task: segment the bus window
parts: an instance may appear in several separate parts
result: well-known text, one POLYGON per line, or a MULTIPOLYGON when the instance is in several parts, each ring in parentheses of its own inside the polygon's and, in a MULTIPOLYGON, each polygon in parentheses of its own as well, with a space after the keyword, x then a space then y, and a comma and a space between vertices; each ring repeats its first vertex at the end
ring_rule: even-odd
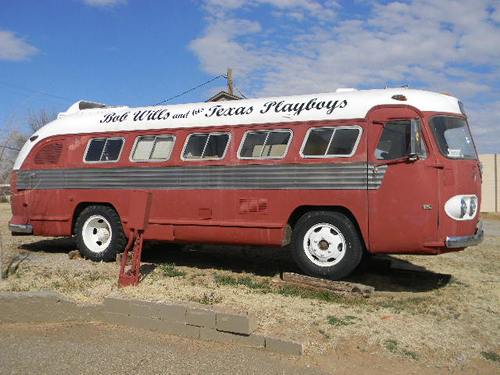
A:
POLYGON ((311 128, 306 136, 302 149, 301 154, 304 157, 347 157, 351 156, 355 153, 360 136, 362 130, 358 127, 338 127, 334 128, 311 128))
POLYGON ((291 130, 276 130, 274 131, 249 131, 245 133, 244 139, 240 147, 238 158, 244 159, 273 158, 283 158, 287 151, 292 135, 291 130))
POLYGON ((207 134, 191 134, 187 139, 182 156, 183 160, 194 160, 207 159, 211 160, 218 159, 222 159, 225 155, 229 141, 229 134, 225 133, 211 133, 207 134))
MULTIPOLYGON (((386 123, 385 125, 376 150, 375 151, 375 155, 378 160, 392 160, 404 157, 410 154, 411 142, 411 120, 398 120, 386 123)), ((418 155, 422 158, 426 158, 426 151, 425 144, 422 139, 421 145, 422 149, 418 151, 418 155)), ((419 129, 420 129, 420 122, 417 121, 419 129)))
POLYGON ((88 144, 84 159, 85 162, 113 162, 118 160, 123 146, 124 141, 123 138, 103 138, 99 139, 91 139, 88 144))
POLYGON ((171 136, 156 136, 141 136, 137 138, 132 154, 131 161, 164 161, 169 159, 175 142, 175 137, 171 136))

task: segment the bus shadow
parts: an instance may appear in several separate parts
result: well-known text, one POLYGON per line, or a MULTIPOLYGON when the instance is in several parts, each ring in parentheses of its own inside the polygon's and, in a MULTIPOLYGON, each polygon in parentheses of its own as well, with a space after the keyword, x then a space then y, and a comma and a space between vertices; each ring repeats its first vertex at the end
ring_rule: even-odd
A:
POLYGON ((254 274, 258 276, 265 276, 270 277, 278 275, 282 272, 301 272, 291 258, 291 255, 286 248, 270 248, 239 246, 201 245, 192 245, 180 246, 175 244, 171 245, 167 243, 152 243, 145 246, 142 255, 142 261, 157 264, 168 263, 172 263, 178 266, 194 267, 200 269, 213 269, 223 271, 229 271, 237 273, 245 272, 254 274))
MULTIPOLYGON (((303 273, 293 261, 290 249, 286 248, 200 245, 175 246, 169 249, 169 244, 159 244, 146 245, 141 261, 158 264, 165 263, 173 263, 178 266, 184 266, 202 269, 212 269, 228 271, 239 273, 243 272, 252 273, 257 276, 272 277, 277 276, 284 272, 303 273)), ((377 291, 424 292, 441 288, 447 285, 451 279, 451 275, 438 273, 399 259, 389 256, 372 256, 361 264, 355 272, 343 281, 353 282, 373 286, 377 291)))
POLYGON ((76 244, 73 238, 53 238, 20 245, 19 248, 25 250, 33 252, 58 253, 68 253, 73 250, 76 250, 77 248, 76 244))
POLYGON ((450 281, 452 276, 448 274, 437 273, 407 261, 404 261, 391 256, 373 256, 363 262, 354 273, 345 280, 372 286, 378 291, 401 292, 427 292, 445 287, 450 281))
MULTIPOLYGON (((275 277, 285 272, 303 273, 294 262, 289 248, 279 248, 240 246, 203 245, 180 245, 157 242, 147 242, 144 247, 141 259, 144 263, 141 268, 144 277, 153 271, 156 266, 165 263, 172 263, 178 266, 183 266, 201 269, 212 269, 239 273, 243 272, 265 277, 275 277)), ((451 275, 438 273, 399 259, 389 256, 372 256, 363 262, 345 281, 358 283, 374 287, 376 291, 424 292, 442 288, 450 282, 451 275)), ((68 253, 77 248, 73 238, 57 238, 43 240, 18 246, 19 248, 30 252, 61 253, 68 253)))

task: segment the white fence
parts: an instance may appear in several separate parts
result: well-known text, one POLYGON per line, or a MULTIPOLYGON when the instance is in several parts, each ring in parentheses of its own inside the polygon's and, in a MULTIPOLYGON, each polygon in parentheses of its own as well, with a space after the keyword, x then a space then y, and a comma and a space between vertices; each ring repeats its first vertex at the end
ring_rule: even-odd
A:
POLYGON ((483 154, 478 156, 483 166, 482 196, 481 212, 500 212, 500 159, 499 154, 483 154))

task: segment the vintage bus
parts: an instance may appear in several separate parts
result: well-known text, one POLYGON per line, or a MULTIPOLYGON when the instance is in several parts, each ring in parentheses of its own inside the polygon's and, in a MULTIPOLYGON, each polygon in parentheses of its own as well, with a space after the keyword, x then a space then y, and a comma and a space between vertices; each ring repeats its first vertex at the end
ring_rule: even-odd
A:
POLYGON ((279 246, 291 245, 291 254, 298 265, 306 274, 334 279, 344 278, 356 268, 364 254, 436 254, 463 249, 481 242, 483 233, 479 220, 481 169, 461 101, 449 95, 404 88, 374 90, 339 89, 335 93, 135 108, 115 107, 80 101, 31 136, 20 152, 12 176, 12 218, 9 224, 11 233, 47 236, 75 236, 81 255, 94 261, 111 260, 124 249, 132 218, 145 214, 133 209, 134 191, 148 191, 152 200, 143 239, 179 243, 198 243, 279 246))

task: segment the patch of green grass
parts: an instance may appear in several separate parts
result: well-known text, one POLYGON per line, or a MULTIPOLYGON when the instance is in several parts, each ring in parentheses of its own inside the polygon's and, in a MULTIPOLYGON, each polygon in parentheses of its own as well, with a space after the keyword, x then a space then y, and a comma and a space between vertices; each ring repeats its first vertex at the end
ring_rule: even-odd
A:
POLYGON ((182 271, 180 271, 175 268, 175 264, 171 263, 160 264, 159 268, 162 274, 167 277, 182 277, 186 275, 186 273, 182 271))
POLYGON ((331 293, 326 291, 319 291, 303 288, 292 286, 285 285, 276 290, 275 292, 281 295, 291 297, 298 297, 303 298, 314 299, 326 302, 333 303, 337 303, 346 305, 350 306, 355 305, 364 305, 367 303, 365 298, 359 297, 348 297, 343 295, 331 293))
POLYGON ((490 361, 496 362, 500 362, 500 355, 494 352, 490 351, 482 351, 481 354, 484 358, 490 361))
POLYGON ((398 343, 397 341, 392 339, 389 339, 384 342, 384 346, 388 351, 392 353, 396 353, 398 348, 398 343))
POLYGON ((433 302, 429 298, 421 297, 411 297, 409 298, 400 299, 394 298, 388 299, 378 303, 378 307, 386 308, 390 309, 397 313, 405 311, 416 313, 423 313, 428 312, 429 302, 433 302))
POLYGON ((268 282, 264 281, 261 282, 253 280, 251 277, 247 276, 237 278, 230 275, 215 274, 214 277, 215 282, 219 285, 233 286, 242 285, 247 287, 251 289, 260 290, 269 290, 270 288, 268 282))
POLYGON ((392 339, 389 339, 384 342, 384 347, 390 352, 396 354, 400 354, 410 358, 414 360, 418 360, 418 356, 416 352, 408 350, 409 349, 401 348, 400 349, 399 344, 396 340, 392 339))
POLYGON ((349 315, 342 318, 337 317, 333 316, 329 316, 328 315, 327 320, 330 325, 339 326, 345 326, 350 325, 355 323, 355 322, 360 320, 361 319, 355 316, 349 316, 349 315))

